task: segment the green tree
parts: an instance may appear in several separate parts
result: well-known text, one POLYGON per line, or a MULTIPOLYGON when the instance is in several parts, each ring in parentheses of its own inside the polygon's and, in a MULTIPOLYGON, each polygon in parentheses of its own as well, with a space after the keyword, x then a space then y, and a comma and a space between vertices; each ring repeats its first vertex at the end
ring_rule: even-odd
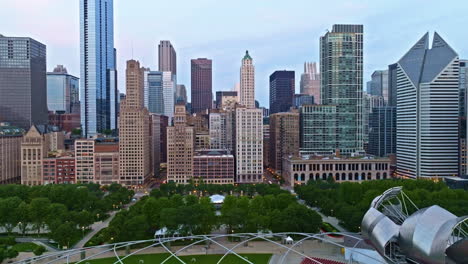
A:
POLYGON ((7 231, 10 235, 14 227, 18 225, 18 222, 20 222, 20 220, 18 212, 18 205, 22 202, 20 198, 16 197, 12 197, 0 200, 0 223, 7 231))
POLYGON ((50 200, 47 198, 35 198, 31 201, 30 206, 31 218, 35 229, 39 235, 41 229, 43 228, 49 213, 50 200))
POLYGON ((70 242, 72 241, 73 237, 77 236, 78 232, 73 223, 69 222, 67 222, 62 224, 52 232, 51 231, 51 236, 61 247, 65 247, 70 248, 70 242))

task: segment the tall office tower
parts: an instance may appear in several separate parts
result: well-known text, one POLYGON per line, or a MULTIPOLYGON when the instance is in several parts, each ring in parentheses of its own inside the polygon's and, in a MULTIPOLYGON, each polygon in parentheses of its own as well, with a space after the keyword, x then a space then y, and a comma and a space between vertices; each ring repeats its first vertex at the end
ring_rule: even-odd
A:
POLYGON ((162 78, 163 80, 163 88, 162 92, 163 100, 163 110, 162 114, 168 117, 170 123, 174 116, 175 94, 176 88, 176 84, 175 75, 172 75, 171 72, 163 72, 162 78))
POLYGON ((165 115, 171 118, 173 117, 174 105, 175 98, 176 94, 176 85, 175 76, 170 72, 150 71, 146 69, 144 72, 144 106, 148 109, 150 113, 165 115))
POLYGON ((172 72, 173 75, 177 75, 177 65, 176 54, 175 50, 170 41, 166 40, 161 40, 159 46, 158 45, 158 50, 159 58, 158 56, 159 64, 159 68, 158 70, 162 72, 172 72))
POLYGON ((39 42, 33 39, 24 37, 6 37, 0 34, 0 122, 10 122, 11 125, 20 127, 27 130, 33 125, 42 125, 48 123, 47 106, 46 69, 46 46, 39 42))
POLYGON ((270 147, 269 152, 270 166, 277 171, 282 171, 282 167, 283 157, 292 155, 293 156, 299 155, 300 135, 299 122, 299 112, 288 112, 286 113, 278 113, 270 115, 270 138, 269 136, 270 147))
POLYGON ((363 79, 363 25, 333 25, 332 31, 327 33, 320 38, 321 51, 320 56, 321 86, 321 104, 328 105, 336 105, 337 117, 337 124, 338 148, 341 154, 347 155, 358 152, 363 152, 362 99, 363 79))
POLYGON ((242 61, 242 65, 240 71, 240 91, 239 98, 240 104, 248 108, 256 108, 255 105, 255 68, 253 64, 253 61, 247 50, 246 53, 242 61))
POLYGON ((438 33, 434 33, 432 48, 429 48, 429 34, 427 33, 398 61, 397 73, 397 176, 413 178, 435 178, 458 175, 458 119, 459 111, 458 107, 459 89, 459 61, 457 53, 442 39, 438 33))
POLYGON ((389 81, 388 77, 389 75, 389 71, 387 70, 378 70, 373 72, 371 78, 372 78, 369 84, 369 88, 368 92, 370 95, 383 97, 385 101, 385 103, 387 103, 389 99, 389 81))
POLYGON ((369 116, 369 140, 368 149, 367 153, 377 156, 382 157, 387 156, 390 154, 395 154, 396 150, 396 107, 392 106, 382 106, 378 107, 375 107, 369 116))
POLYGON ((11 126, 9 123, 0 123, 0 184, 17 184, 21 182, 21 144, 23 136, 25 130, 18 127, 11 126))
POLYGON ((300 151, 302 154, 323 155, 328 155, 333 154, 336 150, 338 145, 337 124, 337 106, 331 105, 304 105, 299 109, 300 115, 300 151))
POLYGON ((48 143, 48 139, 43 132, 34 125, 32 125, 28 132, 24 136, 21 145, 21 184, 30 186, 37 185, 42 185, 43 180, 42 173, 42 163, 47 154, 48 143))
POLYGON ((90 137, 107 130, 117 128, 117 112, 118 97, 117 82, 116 59, 116 50, 114 49, 113 0, 80 0, 80 57, 81 63, 80 94, 81 116, 82 133, 84 137, 90 137))
POLYGON ((120 163, 119 167, 120 177, 120 182, 127 185, 140 185, 144 183, 150 175, 150 157, 149 124, 149 112, 144 106, 144 69, 140 67, 140 62, 133 60, 127 61, 126 78, 126 98, 122 100, 120 106, 119 129, 119 143, 120 163))
POLYGON ((182 102, 187 103, 187 91, 185 85, 181 84, 177 84, 176 89, 176 103, 178 102, 182 102))
POLYGON ((95 183, 95 161, 94 157, 95 149, 95 139, 77 139, 75 142, 75 175, 77 183, 95 183))
POLYGON ((264 119, 263 130, 263 163, 264 167, 270 167, 269 153, 270 151, 270 125, 264 119))
POLYGON ((261 109, 242 108, 236 108, 235 121, 235 135, 236 167, 237 183, 251 183, 262 182, 263 166, 263 113, 261 109))
POLYGON ((387 105, 390 106, 397 106, 397 63, 395 63, 388 66, 388 98, 387 105))
POLYGON ((159 169, 160 169, 162 149, 162 144, 161 140, 162 136, 162 125, 163 127, 161 115, 151 113, 150 116, 150 158, 151 162, 150 163, 151 171, 153 171, 155 176, 160 176, 159 169))
POLYGON ((74 113, 80 113, 79 106, 79 78, 78 78, 67 73, 67 69, 62 65, 58 65, 53 71, 47 73, 47 103, 49 111, 58 112, 56 111, 67 113, 67 114, 74 113))
POLYGON ((184 104, 179 103, 175 106, 174 125, 167 128, 167 178, 168 182, 173 182, 183 184, 187 184, 193 177, 194 146, 195 137, 194 128, 187 125, 187 112, 184 104))
POLYGON ((212 108, 212 102, 213 98, 212 93, 212 60, 204 58, 200 58, 196 59, 191 59, 191 93, 192 113, 197 113, 212 108))
POLYGON ((288 112, 293 105, 293 98, 295 91, 295 71, 288 71, 276 71, 270 75, 270 114, 273 114, 281 112, 288 112))
POLYGON ((364 93, 362 102, 363 104, 362 109, 362 113, 363 135, 363 140, 364 142, 368 142, 369 130, 369 117, 372 113, 374 108, 377 107, 381 107, 386 105, 383 96, 375 95, 371 95, 367 93, 364 93))
POLYGON ((468 60, 460 60, 459 90, 459 167, 460 171, 459 175, 464 178, 468 178, 468 163, 467 130, 467 107, 468 77, 468 60))
POLYGON ((304 72, 301 76, 300 85, 300 93, 309 95, 314 96, 314 99, 317 104, 320 104, 320 73, 317 72, 316 62, 310 63, 306 62, 305 64, 304 62, 304 72))

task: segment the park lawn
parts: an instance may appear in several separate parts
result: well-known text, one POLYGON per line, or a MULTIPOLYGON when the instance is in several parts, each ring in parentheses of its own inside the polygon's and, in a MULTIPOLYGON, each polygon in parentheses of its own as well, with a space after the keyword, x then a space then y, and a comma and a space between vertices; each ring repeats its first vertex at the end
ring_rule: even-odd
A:
MULTIPOLYGON (((153 254, 137 255, 131 256, 122 261, 126 264, 139 264, 143 263, 148 264, 153 264, 160 263, 166 259, 170 255, 167 253, 160 254, 153 254), (140 262, 141 259, 144 262, 140 262)), ((179 256, 179 258, 186 263, 216 264, 223 255, 191 255, 189 256, 179 256)), ((253 263, 258 264, 267 264, 271 258, 271 254, 239 254, 246 258, 253 263)), ((237 264, 248 263, 240 258, 234 255, 227 255, 220 264, 237 264)), ((104 259, 88 260, 84 263, 97 264, 112 264, 118 259, 114 258, 102 258, 104 259)), ((171 264, 181 264, 181 262, 173 257, 164 263, 171 264)))
POLYGON ((12 248, 19 252, 32 252, 39 246, 34 243, 30 242, 25 242, 27 243, 23 243, 15 244, 12 248))

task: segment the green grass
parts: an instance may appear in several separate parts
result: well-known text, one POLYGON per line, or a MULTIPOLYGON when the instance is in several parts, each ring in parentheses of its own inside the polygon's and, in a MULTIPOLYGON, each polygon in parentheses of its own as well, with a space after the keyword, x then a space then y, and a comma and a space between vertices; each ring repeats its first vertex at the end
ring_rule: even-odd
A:
POLYGON ((32 242, 28 242, 26 243, 22 243, 14 245, 12 248, 19 252, 32 252, 39 246, 32 242))
MULTIPOLYGON (((166 259, 170 255, 167 253, 160 254, 151 254, 131 256, 122 261, 126 264, 140 264, 140 260, 143 260, 145 264, 153 264, 160 263, 166 259)), ((213 264, 217 263, 222 256, 223 255, 192 255, 188 256, 180 256, 179 258, 188 263, 213 264)), ((246 258, 250 261, 256 264, 267 264, 271 258, 271 254, 239 254, 246 258)), ((240 258, 234 255, 229 255, 223 259, 222 264, 237 264, 248 263, 240 258)), ((103 258, 105 259, 90 260, 85 262, 92 264, 110 264, 114 263, 118 259, 114 258, 103 258)), ((171 264, 181 264, 180 261, 173 257, 164 263, 171 264)))

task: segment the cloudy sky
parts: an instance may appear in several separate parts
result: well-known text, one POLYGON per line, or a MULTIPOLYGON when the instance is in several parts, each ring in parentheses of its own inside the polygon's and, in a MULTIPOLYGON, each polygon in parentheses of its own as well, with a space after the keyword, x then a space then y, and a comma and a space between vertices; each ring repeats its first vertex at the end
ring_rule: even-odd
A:
MULTIPOLYGON (((437 0, 321 0, 239 0, 235 1, 215 0, 168 0, 114 0, 115 28, 115 43, 118 54, 119 90, 125 91, 124 82, 125 61, 132 58, 139 60, 145 66, 157 70, 157 45, 160 40, 170 40, 176 48, 178 59, 178 82, 190 88, 190 58, 206 57, 213 60, 213 90, 229 90, 238 82, 240 62, 247 48, 256 65, 256 97, 264 107, 268 102, 268 77, 274 70, 296 70, 296 90, 300 90, 298 84, 304 61, 319 61, 319 39, 333 24, 346 23, 364 24, 365 30, 364 56, 365 80, 369 79, 373 70, 386 68, 388 64, 396 62, 425 32, 437 31, 459 54, 461 58, 468 58, 468 15, 468 0, 441 1, 437 0)), ((29 36, 47 45, 47 66, 50 71, 57 64, 64 64, 72 75, 79 76, 79 0, 0 0, 0 34, 8 36, 29 36)))

